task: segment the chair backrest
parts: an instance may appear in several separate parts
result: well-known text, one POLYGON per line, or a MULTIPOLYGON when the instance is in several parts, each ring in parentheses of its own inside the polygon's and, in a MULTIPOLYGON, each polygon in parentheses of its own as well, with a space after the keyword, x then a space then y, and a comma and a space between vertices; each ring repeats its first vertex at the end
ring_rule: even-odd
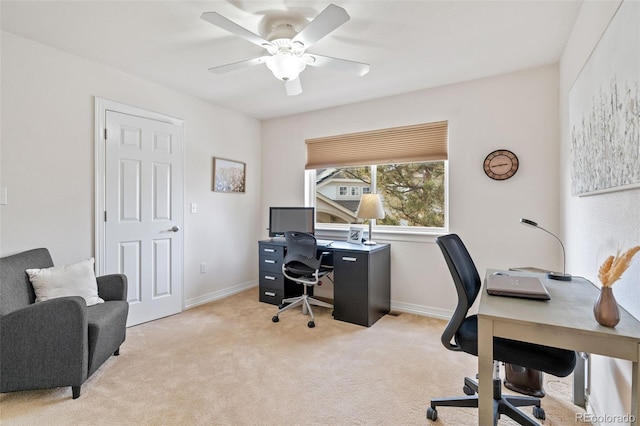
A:
POLYGON ((288 231, 289 232, 285 232, 285 237, 287 250, 283 262, 284 265, 294 262, 299 263, 311 269, 316 270, 320 268, 320 259, 316 258, 317 254, 317 242, 315 236, 309 233, 288 231))
POLYGON ((458 295, 458 303, 454 312, 441 337, 441 341, 446 348, 455 351, 460 351, 461 349, 458 345, 452 342, 455 334, 468 314, 468 311, 476 299, 481 289, 481 281, 474 263, 463 242, 457 234, 451 234, 442 236, 435 239, 443 254, 453 279, 458 295))
POLYGON ((0 259, 0 316, 2 316, 23 308, 35 302, 35 294, 31 283, 26 273, 26 269, 35 268, 39 269, 52 267, 53 263, 49 251, 45 248, 40 248, 1 258, 0 259))

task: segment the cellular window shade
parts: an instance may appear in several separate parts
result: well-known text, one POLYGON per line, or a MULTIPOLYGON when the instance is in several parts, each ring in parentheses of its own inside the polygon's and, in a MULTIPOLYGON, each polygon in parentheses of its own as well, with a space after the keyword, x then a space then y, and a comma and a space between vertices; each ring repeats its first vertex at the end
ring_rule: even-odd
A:
POLYGON ((317 169, 321 168, 379 164, 405 163, 443 160, 447 160, 448 121, 436 122, 377 130, 310 139, 306 140, 307 150, 307 158, 306 169, 317 169))

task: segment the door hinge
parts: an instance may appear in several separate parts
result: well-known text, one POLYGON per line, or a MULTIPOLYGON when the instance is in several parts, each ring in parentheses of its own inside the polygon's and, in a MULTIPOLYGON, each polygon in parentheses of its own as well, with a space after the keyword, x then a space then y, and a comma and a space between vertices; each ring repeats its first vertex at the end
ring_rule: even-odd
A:
POLYGON ((107 211, 104 211, 104 222, 107 222, 107 211))
POLYGON ((107 139, 107 128, 105 128, 104 131, 104 138, 106 142, 107 139))

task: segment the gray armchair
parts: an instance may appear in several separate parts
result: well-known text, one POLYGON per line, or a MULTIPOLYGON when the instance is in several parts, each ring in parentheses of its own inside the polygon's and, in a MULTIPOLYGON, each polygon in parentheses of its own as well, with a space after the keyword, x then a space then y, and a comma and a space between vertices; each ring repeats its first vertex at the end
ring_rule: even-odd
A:
POLYGON ((119 347, 125 340, 128 309, 126 275, 110 275, 97 277, 98 294, 106 302, 87 307, 84 299, 78 296, 57 298, 35 303, 35 294, 25 270, 31 268, 46 268, 54 266, 47 248, 39 248, 0 259, 0 392, 71 386, 73 399, 80 397, 81 385, 112 355, 119 355, 119 347))

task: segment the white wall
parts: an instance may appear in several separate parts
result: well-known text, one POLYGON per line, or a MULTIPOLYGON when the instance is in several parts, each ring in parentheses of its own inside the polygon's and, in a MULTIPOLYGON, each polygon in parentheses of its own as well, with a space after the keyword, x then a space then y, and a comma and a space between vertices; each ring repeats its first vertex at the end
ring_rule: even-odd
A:
POLYGON ((184 119, 185 123, 185 151, 184 296, 187 306, 226 294, 237 286, 255 285, 257 270, 245 266, 257 264, 257 240, 259 235, 261 154, 260 147, 260 124, 257 120, 40 44, 2 32, 1 114, 2 145, 0 186, 8 187, 9 204, 2 206, 1 241, 0 253, 5 255, 37 247, 48 247, 56 264, 64 264, 94 255, 94 96, 108 99, 184 119), (212 156, 247 162, 247 194, 224 194, 211 192, 212 156), (193 202, 198 203, 198 214, 190 214, 186 206, 193 202), (200 263, 208 263, 208 274, 199 274, 200 263))
MULTIPOLYGON (((471 253, 481 274, 489 267, 503 268, 526 265, 558 269, 562 266, 559 245, 551 236, 519 224, 520 217, 529 217, 552 231, 558 228, 557 150, 558 140, 558 71, 556 65, 546 67, 314 112, 264 121, 262 131, 263 155, 262 208, 263 237, 266 237, 268 207, 274 205, 304 205, 304 189, 305 139, 338 134, 444 120, 449 120, 449 193, 450 231, 457 233, 462 237, 471 253), (499 148, 512 149, 520 159, 520 169, 512 179, 500 182, 489 179, 483 172, 482 163, 488 153, 499 148)), ((393 308, 433 315, 449 316, 455 306, 456 296, 446 265, 439 250, 433 241, 433 236, 416 238, 382 234, 374 231, 376 240, 391 242, 391 296, 393 308)))
MULTIPOLYGON (((584 2, 560 63, 560 82, 561 178, 561 219, 565 244, 567 251, 567 268, 572 274, 584 276, 597 284, 597 270, 607 256, 613 254, 619 249, 625 249, 640 244, 640 189, 583 197, 572 197, 570 193, 570 174, 569 105, 568 101, 570 89, 584 64, 619 6, 620 2, 584 2)), ((591 369, 592 378, 590 402, 595 413, 599 415, 624 415, 630 411, 630 399, 631 363, 593 355, 591 369)), ((614 293, 620 305, 640 317, 640 258, 636 258, 621 280, 614 285, 614 293)))

